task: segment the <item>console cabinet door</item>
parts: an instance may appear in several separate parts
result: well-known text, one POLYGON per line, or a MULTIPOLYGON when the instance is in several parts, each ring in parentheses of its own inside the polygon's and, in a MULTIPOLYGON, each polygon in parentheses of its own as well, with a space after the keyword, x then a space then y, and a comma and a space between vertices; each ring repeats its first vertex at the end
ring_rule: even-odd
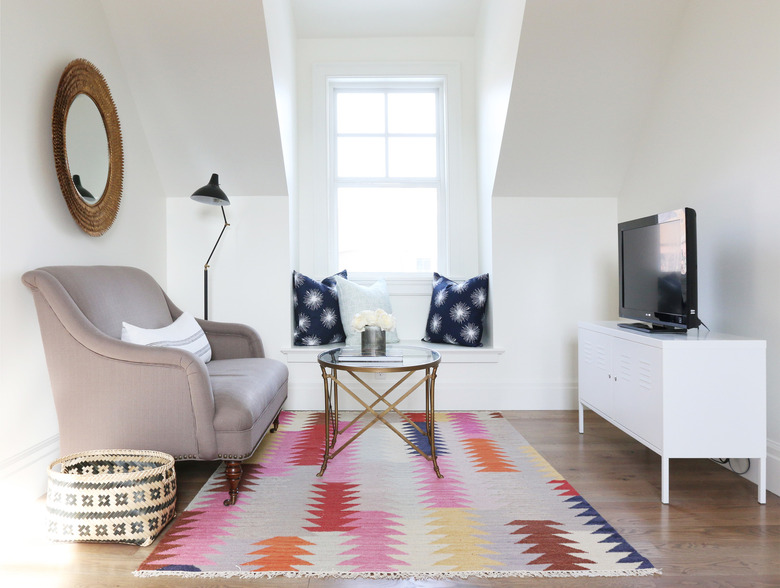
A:
POLYGON ((592 407, 608 415, 611 411, 612 406, 611 363, 611 337, 586 329, 579 329, 578 346, 578 367, 579 391, 580 399, 586 402, 592 407))
POLYGON ((662 351, 659 347, 642 344, 618 338, 612 338, 612 370, 614 387, 613 394, 613 407, 610 416, 626 430, 658 450, 662 449, 662 351))

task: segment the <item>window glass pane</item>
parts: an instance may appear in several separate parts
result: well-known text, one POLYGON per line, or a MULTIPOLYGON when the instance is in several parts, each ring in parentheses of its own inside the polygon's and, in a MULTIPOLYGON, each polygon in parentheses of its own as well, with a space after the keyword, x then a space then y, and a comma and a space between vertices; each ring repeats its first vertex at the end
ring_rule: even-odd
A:
POLYGON ((340 188, 338 192, 339 254, 338 267, 348 267, 350 272, 433 272, 437 254, 437 190, 433 188, 340 188))
POLYGON ((385 177, 386 173, 385 166, 385 138, 365 137, 339 137, 337 141, 337 177, 385 177))
POLYGON ((389 139, 389 176, 396 178, 434 178, 437 174, 436 141, 435 137, 398 137, 389 139))
POLYGON ((348 133, 373 134, 385 132, 385 105, 383 93, 363 93, 341 92, 336 94, 337 120, 337 133, 348 133))
POLYGON ((388 131, 392 133, 413 134, 436 134, 436 96, 434 92, 416 93, 388 93, 388 131))

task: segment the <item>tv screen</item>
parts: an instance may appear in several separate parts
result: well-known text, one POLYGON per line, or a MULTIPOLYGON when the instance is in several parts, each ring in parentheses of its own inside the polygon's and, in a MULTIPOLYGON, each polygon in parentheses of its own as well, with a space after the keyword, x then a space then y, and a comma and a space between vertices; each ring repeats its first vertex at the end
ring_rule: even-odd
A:
POLYGON ((696 215, 693 209, 687 208, 624 222, 618 225, 619 251, 620 317, 642 321, 642 323, 624 323, 620 325, 645 330, 684 330, 700 326, 697 310, 696 215))

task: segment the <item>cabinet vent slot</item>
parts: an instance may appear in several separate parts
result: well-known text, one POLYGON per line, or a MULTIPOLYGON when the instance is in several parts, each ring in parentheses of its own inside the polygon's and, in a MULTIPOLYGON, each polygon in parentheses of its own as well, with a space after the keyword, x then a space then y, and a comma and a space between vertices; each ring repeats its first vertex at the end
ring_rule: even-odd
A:
POLYGON ((617 371, 621 378, 625 382, 631 382, 633 373, 632 366, 632 360, 631 356, 625 355, 620 355, 618 362, 617 371))
POLYGON ((647 361, 640 360, 638 368, 638 384, 643 388, 647 390, 652 390, 652 369, 651 364, 647 361))

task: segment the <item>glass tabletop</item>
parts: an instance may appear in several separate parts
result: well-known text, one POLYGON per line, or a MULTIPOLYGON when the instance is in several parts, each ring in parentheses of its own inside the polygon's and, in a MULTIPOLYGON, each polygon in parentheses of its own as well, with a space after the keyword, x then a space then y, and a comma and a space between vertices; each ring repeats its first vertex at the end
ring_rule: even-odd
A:
POLYGON ((361 356, 361 350, 359 346, 349 346, 330 349, 318 355, 318 362, 324 366, 352 371, 408 371, 412 369, 421 369, 438 365, 441 357, 439 352, 425 347, 398 345, 387 345, 386 356, 376 357, 361 356))

